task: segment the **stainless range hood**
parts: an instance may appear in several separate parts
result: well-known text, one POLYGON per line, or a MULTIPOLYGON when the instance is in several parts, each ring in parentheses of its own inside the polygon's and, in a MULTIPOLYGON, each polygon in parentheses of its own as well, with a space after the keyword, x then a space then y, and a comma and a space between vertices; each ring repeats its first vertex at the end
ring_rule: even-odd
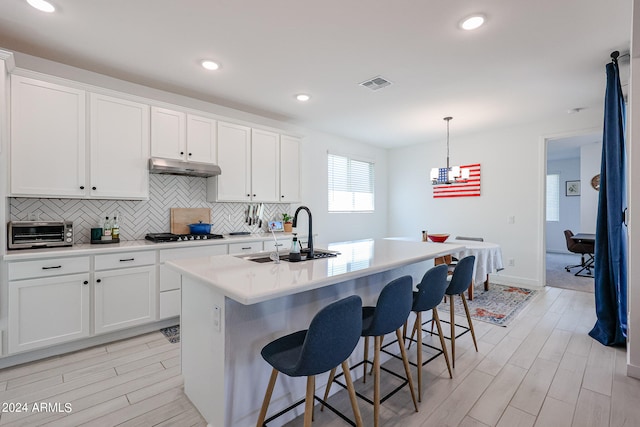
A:
POLYGON ((149 173, 163 174, 180 175, 202 177, 209 177, 216 176, 221 174, 221 170, 219 166, 211 164, 194 162, 189 162, 171 159, 157 158, 149 158, 149 173))

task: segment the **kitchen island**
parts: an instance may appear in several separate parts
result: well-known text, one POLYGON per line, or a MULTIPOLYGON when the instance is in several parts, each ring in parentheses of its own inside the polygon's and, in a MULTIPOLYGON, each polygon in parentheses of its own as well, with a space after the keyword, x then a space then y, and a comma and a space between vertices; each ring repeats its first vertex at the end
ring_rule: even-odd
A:
MULTIPOLYGON (((297 330, 305 329, 314 315, 329 303, 350 295, 360 295, 364 305, 374 305, 382 287, 395 278, 409 274, 417 282, 432 264, 432 259, 461 249, 455 245, 387 240, 363 240, 328 245, 328 249, 341 252, 337 257, 294 263, 256 263, 243 258, 225 255, 170 261, 165 264, 182 275, 181 346, 185 393, 212 427, 255 425, 271 370, 260 355, 261 348, 274 339, 297 330)), ((272 415, 305 395, 305 381, 281 375, 274 391, 269 411, 272 415)), ((277 426, 303 412, 303 406, 272 423, 277 426)), ((362 358, 362 349, 359 345, 350 360, 351 364, 362 358)), ((328 376, 319 375, 316 380, 316 389, 322 389, 328 376)))

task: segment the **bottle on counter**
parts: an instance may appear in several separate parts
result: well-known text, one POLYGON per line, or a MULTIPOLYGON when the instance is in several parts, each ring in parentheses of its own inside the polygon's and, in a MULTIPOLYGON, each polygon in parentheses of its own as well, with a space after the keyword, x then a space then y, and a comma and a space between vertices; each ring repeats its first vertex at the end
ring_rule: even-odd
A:
POLYGON ((428 237, 427 232, 428 231, 424 230, 422 232, 422 240, 423 242, 427 242, 428 241, 428 237))
POLYGON ((289 254, 289 261, 292 262, 301 261, 300 246, 297 237, 296 233, 293 233, 293 237, 292 239, 291 246, 289 254))
POLYGON ((117 219, 118 218, 114 215, 112 224, 111 225, 111 235, 112 239, 119 239, 119 232, 120 234, 119 225, 117 219))
POLYGON ((112 230, 112 225, 111 221, 108 216, 107 216, 104 223, 102 240, 111 240, 112 238, 111 234, 112 230))

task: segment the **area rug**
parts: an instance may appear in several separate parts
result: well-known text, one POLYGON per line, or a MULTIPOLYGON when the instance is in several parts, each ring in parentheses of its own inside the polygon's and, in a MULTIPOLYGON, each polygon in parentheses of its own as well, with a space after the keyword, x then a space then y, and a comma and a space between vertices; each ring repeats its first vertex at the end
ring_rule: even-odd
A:
MULTIPOLYGON (((472 319, 490 323, 499 326, 506 327, 516 316, 532 299, 536 295, 538 291, 519 287, 490 284, 488 291, 480 291, 476 288, 473 301, 467 300, 472 319)), ((465 317, 464 308, 459 298, 455 296, 455 314, 459 316, 465 317)), ((438 310, 449 312, 449 302, 442 303, 438 306, 438 310)), ((441 314, 441 319, 446 319, 441 314)))
POLYGON ((178 325, 174 326, 160 329, 160 332, 172 343, 179 343, 180 341, 180 327, 181 326, 178 325))

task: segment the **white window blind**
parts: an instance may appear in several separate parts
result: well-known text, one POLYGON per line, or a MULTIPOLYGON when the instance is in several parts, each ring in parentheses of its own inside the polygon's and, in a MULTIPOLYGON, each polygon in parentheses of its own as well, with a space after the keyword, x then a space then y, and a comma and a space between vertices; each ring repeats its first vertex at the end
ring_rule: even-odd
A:
POLYGON ((560 185, 560 178, 559 174, 549 174, 546 178, 546 221, 559 221, 559 217, 560 185))
POLYGON ((328 154, 328 212, 365 212, 374 210, 374 163, 332 154, 328 154))

